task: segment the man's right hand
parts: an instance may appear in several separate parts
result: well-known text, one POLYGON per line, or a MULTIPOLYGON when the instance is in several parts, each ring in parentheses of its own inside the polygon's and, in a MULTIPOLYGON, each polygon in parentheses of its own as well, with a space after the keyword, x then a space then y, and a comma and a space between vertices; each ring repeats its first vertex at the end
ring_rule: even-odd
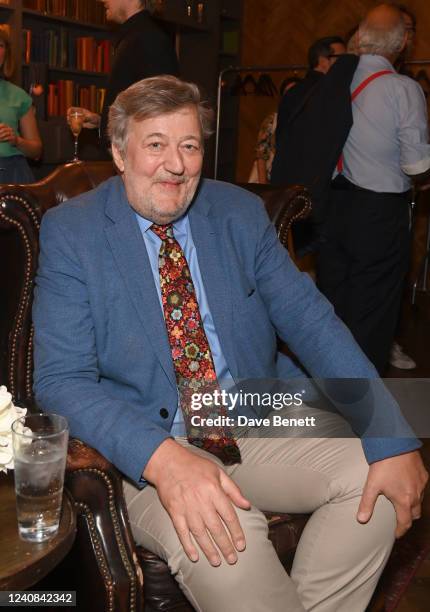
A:
POLYGON ((67 108, 67 117, 68 123, 71 114, 75 111, 79 111, 83 113, 84 119, 83 127, 93 129, 99 127, 101 118, 99 114, 92 112, 87 109, 79 107, 73 107, 75 106, 67 108))
POLYGON ((243 551, 246 546, 245 537, 233 505, 243 509, 250 509, 250 502, 242 496, 239 488, 233 481, 216 463, 202 457, 183 447, 172 439, 167 439, 158 448, 152 456, 143 473, 144 478, 155 486, 162 504, 169 514, 186 553, 191 561, 198 561, 199 555, 194 539, 213 567, 221 564, 220 551, 227 562, 233 565, 237 560, 237 551, 243 551))

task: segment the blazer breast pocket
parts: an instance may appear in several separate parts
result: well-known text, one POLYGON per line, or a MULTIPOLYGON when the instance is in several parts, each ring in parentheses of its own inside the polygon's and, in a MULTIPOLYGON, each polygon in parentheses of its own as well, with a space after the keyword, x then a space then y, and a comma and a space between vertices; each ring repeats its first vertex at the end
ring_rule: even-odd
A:
POLYGON ((258 295, 257 287, 253 279, 246 276, 248 275, 243 274, 233 280, 232 285, 231 299, 232 299, 234 306, 240 307, 243 305, 250 304, 258 295))
POLYGON ((238 303, 239 309, 239 313, 242 308, 248 311, 248 310, 252 309, 259 308, 259 295, 255 287, 248 287, 244 293, 242 293, 238 303))

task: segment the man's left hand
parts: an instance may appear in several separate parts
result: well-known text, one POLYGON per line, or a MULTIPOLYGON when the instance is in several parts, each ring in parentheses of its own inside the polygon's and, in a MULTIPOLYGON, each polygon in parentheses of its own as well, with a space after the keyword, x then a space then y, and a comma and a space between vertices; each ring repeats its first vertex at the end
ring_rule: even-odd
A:
POLYGON ((398 539, 410 528, 413 520, 420 518, 421 514, 421 505, 424 489, 429 477, 418 451, 411 452, 378 461, 370 465, 367 480, 363 492, 357 516, 357 520, 361 523, 367 523, 371 518, 377 498, 381 494, 385 495, 392 503, 395 509, 397 518, 397 525, 395 534, 398 539))

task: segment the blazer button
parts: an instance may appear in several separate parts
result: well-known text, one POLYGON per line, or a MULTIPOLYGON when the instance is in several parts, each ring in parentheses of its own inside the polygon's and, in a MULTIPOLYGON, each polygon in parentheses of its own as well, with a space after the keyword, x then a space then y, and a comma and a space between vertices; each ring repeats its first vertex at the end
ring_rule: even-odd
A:
POLYGON ((164 419, 167 419, 169 415, 169 413, 167 409, 165 408, 161 408, 159 412, 161 417, 164 419))

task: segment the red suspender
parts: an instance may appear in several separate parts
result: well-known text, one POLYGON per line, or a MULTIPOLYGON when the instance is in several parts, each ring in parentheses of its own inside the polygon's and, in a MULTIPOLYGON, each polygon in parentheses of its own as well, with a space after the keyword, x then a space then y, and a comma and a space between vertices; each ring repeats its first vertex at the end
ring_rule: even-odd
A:
MULTIPOLYGON (((368 77, 352 92, 351 97, 351 102, 355 100, 355 99, 372 81, 381 76, 388 74, 391 74, 395 71, 389 70, 382 70, 372 74, 368 77)), ((337 163, 337 170, 340 174, 343 169, 343 155, 342 153, 337 163)))
POLYGON ((395 71, 389 70, 382 70, 372 74, 368 77, 352 92, 351 97, 351 101, 354 101, 355 99, 364 88, 374 80, 377 78, 386 74, 391 74, 395 71))

